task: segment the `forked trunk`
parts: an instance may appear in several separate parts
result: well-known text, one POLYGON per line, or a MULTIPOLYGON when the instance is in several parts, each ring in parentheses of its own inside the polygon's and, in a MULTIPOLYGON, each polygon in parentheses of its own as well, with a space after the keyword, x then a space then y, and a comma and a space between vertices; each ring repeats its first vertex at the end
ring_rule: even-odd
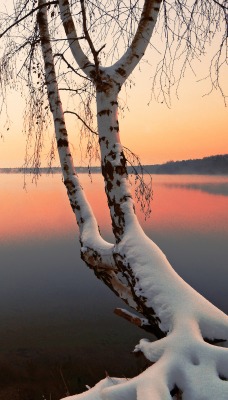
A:
MULTIPOLYGON (((135 40, 130 50, 114 68, 99 68, 95 71, 90 63, 82 66, 92 78, 97 90, 97 113, 103 175, 116 243, 115 245, 105 242, 100 235, 96 221, 75 173, 68 143, 68 137, 60 100, 48 30, 46 8, 40 9, 38 18, 50 106, 53 116, 59 155, 70 202, 80 227, 82 257, 95 272, 114 292, 133 308, 141 313, 144 318, 140 318, 124 310, 118 312, 143 328, 154 333, 160 340, 153 342, 141 339, 134 352, 141 352, 154 364, 140 375, 132 380, 112 378, 107 378, 86 393, 72 396, 72 399, 95 400, 168 400, 182 393, 185 400, 227 400, 228 360, 228 350, 213 345, 228 340, 228 324, 226 316, 183 281, 172 268, 162 251, 147 237, 140 226, 136 217, 128 180, 125 159, 119 136, 118 111, 118 94, 123 80, 122 75, 127 76, 135 62, 138 43, 141 51, 146 42, 142 36, 144 24, 148 37, 150 33, 148 26, 150 20, 154 23, 153 17, 158 11, 157 3, 146 0, 143 14, 135 40)), ((61 0, 67 33, 75 35, 67 0, 61 0)), ((85 59, 80 48, 79 55, 80 63, 85 59)), ((39 4, 45 4, 45 0, 39 0, 39 4)), ((75 46, 76 54, 80 45, 75 46)))
POLYGON ((120 140, 118 116, 118 97, 119 87, 110 79, 108 88, 105 91, 97 90, 97 115, 99 138, 101 153, 101 166, 105 184, 105 188, 112 221, 113 232, 116 238, 117 242, 119 242, 123 236, 126 224, 126 215, 132 214, 134 207, 128 178, 126 160, 120 140))

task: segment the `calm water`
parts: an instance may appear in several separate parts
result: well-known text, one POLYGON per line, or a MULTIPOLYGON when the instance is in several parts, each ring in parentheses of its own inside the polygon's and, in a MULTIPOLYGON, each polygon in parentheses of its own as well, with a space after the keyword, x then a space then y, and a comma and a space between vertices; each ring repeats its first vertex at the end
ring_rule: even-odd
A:
MULTIPOLYGON (((97 280, 80 259, 77 232, 77 226, 70 208, 60 175, 42 176, 36 186, 27 179, 27 191, 23 190, 23 177, 19 175, 0 175, 1 196, 0 201, 0 267, 1 271, 0 290, 0 365, 1 369, 0 384, 0 395, 6 393, 16 388, 21 392, 20 400, 31 397, 37 399, 51 395, 53 399, 58 398, 68 391, 72 394, 77 391, 84 390, 84 384, 91 384, 105 376, 105 370, 111 375, 128 376, 138 373, 142 367, 142 362, 131 355, 134 346, 141 337, 145 337, 145 333, 137 328, 113 315, 113 308, 124 305, 101 283, 97 280)), ((147 233, 163 250, 177 272, 190 284, 222 310, 228 312, 227 286, 228 270, 228 177, 196 176, 160 176, 153 177, 154 198, 152 204, 153 209, 151 218, 145 222, 141 214, 140 218, 147 233)), ((83 175, 82 180, 95 211, 102 232, 107 239, 112 239, 108 212, 102 190, 103 184, 99 176, 94 174, 92 184, 87 176, 83 175)))

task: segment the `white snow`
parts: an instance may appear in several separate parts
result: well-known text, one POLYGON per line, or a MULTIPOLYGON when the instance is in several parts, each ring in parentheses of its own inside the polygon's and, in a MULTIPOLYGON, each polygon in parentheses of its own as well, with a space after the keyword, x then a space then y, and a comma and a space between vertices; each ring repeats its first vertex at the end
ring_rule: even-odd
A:
POLYGON ((228 321, 226 315, 206 300, 182 280, 172 268, 161 250, 144 234, 135 217, 131 216, 128 222, 126 232, 121 242, 115 247, 115 251, 125 257, 132 270, 134 275, 138 279, 134 294, 143 295, 147 300, 147 304, 152 307, 161 320, 160 327, 168 332, 168 336, 153 343, 143 338, 134 350, 142 352, 149 361, 156 362, 139 376, 127 381, 119 381, 113 378, 115 385, 113 386, 110 381, 102 381, 86 393, 72 397, 72 399, 121 400, 148 400, 155 399, 160 400, 171 399, 170 391, 176 386, 183 391, 185 400, 228 400, 228 382, 224 381, 221 377, 228 379, 228 349, 211 345, 205 342, 202 335, 211 338, 228 339, 228 321))
MULTIPOLYGON (((80 206, 76 213, 79 224, 83 255, 98 270, 103 267, 109 275, 111 284, 120 297, 128 301, 137 310, 137 298, 144 296, 147 307, 152 307, 160 321, 160 327, 163 332, 167 332, 167 337, 155 342, 143 340, 136 346, 135 351, 141 351, 149 361, 156 363, 139 375, 131 380, 115 378, 106 378, 83 394, 71 396, 70 399, 101 400, 165 400, 171 399, 170 391, 177 385, 184 393, 184 400, 228 400, 228 394, 228 372, 228 349, 211 345, 205 342, 203 338, 228 340, 228 321, 226 315, 211 304, 179 277, 171 266, 166 257, 156 244, 149 239, 142 230, 133 211, 133 203, 130 198, 124 202, 119 201, 131 191, 125 178, 121 179, 120 189, 115 188, 112 194, 121 205, 125 221, 125 231, 120 243, 114 246, 101 238, 96 220, 88 202, 73 171, 73 162, 66 147, 62 146, 59 151, 60 160, 62 165, 68 164, 71 173, 65 176, 75 183, 76 191, 68 196, 73 201, 80 206), (113 253, 120 255, 126 269, 130 269, 129 276, 133 275, 136 283, 131 289, 118 280, 113 259, 113 253), (96 251, 99 257, 100 265, 93 264, 93 255, 96 251)), ((118 153, 121 149, 118 131, 110 131, 110 126, 115 126, 118 116, 114 113, 97 119, 100 137, 105 136, 109 142, 108 146, 101 144, 102 159, 109 157, 109 153, 113 146, 117 154, 117 159, 112 161, 113 166, 120 162, 118 153)), ((51 100, 54 110, 55 127, 57 140, 60 136, 60 125, 64 119, 58 96, 58 89, 53 76, 53 59, 50 49, 50 43, 46 40, 43 46, 43 55, 51 69, 46 71, 48 90, 53 94, 51 100)), ((130 48, 114 66, 104 69, 108 78, 108 72, 113 80, 122 85, 124 78, 114 71, 120 67, 126 69, 126 76, 129 75, 138 61, 130 48)), ((141 57, 148 43, 156 21, 158 4, 152 2, 154 7, 150 14, 154 21, 147 26, 144 33, 138 40, 137 54, 141 57)), ((72 45, 72 39, 70 46, 75 57, 82 69, 89 74, 92 67, 91 63, 85 70, 84 63, 89 62, 76 39, 72 45)), ((110 110, 111 100, 117 101, 118 84, 110 97, 101 94, 97 94, 98 111, 110 110)), ((59 1, 62 17, 71 20, 67 2, 59 1)), ((75 28, 68 35, 69 39, 76 36, 75 28)))

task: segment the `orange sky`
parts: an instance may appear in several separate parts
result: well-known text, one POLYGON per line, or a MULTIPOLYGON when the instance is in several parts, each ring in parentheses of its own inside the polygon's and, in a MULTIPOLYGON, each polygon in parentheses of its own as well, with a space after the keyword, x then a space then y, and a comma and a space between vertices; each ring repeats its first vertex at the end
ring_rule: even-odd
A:
MULTIPOLYGON (((167 161, 202 157, 211 155, 228 153, 228 137, 227 133, 228 113, 221 95, 215 91, 208 96, 202 97, 210 88, 209 84, 204 81, 196 82, 197 79, 192 72, 188 72, 182 82, 179 92, 179 101, 173 92, 171 110, 165 104, 159 104, 154 101, 148 107, 147 103, 150 99, 151 77, 149 67, 143 64, 140 71, 134 72, 134 79, 135 85, 129 90, 127 96, 124 87, 120 95, 121 103, 127 102, 130 111, 125 111, 124 116, 120 116, 120 127, 122 143, 138 155, 145 164, 161 163, 167 161)), ((9 113, 12 123, 10 129, 4 136, 4 140, 0 140, 0 167, 19 167, 23 164, 26 138, 22 134, 22 122, 23 100, 19 94, 15 95, 11 94, 9 101, 9 113)), ((78 129, 70 115, 69 122, 70 141, 74 144, 73 154, 76 166, 80 162, 80 152, 78 148, 78 129)), ((46 166, 50 139, 52 132, 52 127, 47 137, 43 157, 43 165, 46 166)), ((207 63, 202 62, 196 69, 199 73, 199 77, 205 76, 207 72, 207 63)), ((86 159, 84 165, 88 165, 86 159)))

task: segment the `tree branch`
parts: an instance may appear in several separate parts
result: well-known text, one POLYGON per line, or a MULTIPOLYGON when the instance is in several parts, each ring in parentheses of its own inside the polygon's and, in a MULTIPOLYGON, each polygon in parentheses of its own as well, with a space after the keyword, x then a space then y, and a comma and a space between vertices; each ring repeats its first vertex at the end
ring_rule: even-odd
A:
POLYGON ((161 0, 145 0, 140 20, 138 26, 137 30, 131 44, 124 54, 111 68, 115 70, 114 76, 112 74, 114 80, 122 84, 125 81, 142 58, 149 43, 156 23, 161 3, 161 0))
POLYGON ((109 248, 111 245, 104 241, 100 235, 98 225, 91 208, 85 196, 74 168, 73 161, 70 151, 67 132, 61 100, 60 98, 55 70, 53 54, 50 42, 50 37, 48 27, 46 0, 39 0, 39 6, 41 6, 37 16, 37 20, 39 28, 41 41, 41 45, 44 62, 45 72, 49 103, 53 117, 58 151, 65 184, 72 209, 76 217, 80 232, 81 240, 83 246, 100 247, 109 248))
POLYGON ((222 4, 218 1, 217 0, 213 0, 214 4, 215 3, 225 11, 227 11, 228 10, 228 6, 226 6, 222 4))
POLYGON ((76 116, 85 126, 90 132, 96 135, 98 135, 98 133, 90 128, 88 124, 75 112, 71 111, 65 111, 64 114, 71 114, 76 116))
POLYGON ((75 214, 79 226, 82 258, 94 271, 96 275, 108 285, 113 292, 131 306, 137 309, 137 305, 134 300, 130 288, 122 283, 117 274, 118 272, 113 255, 114 246, 103 239, 100 234, 96 219, 88 202, 83 191, 73 165, 73 160, 69 150, 68 136, 56 77, 54 62, 48 29, 47 14, 45 4, 45 0, 39 0, 39 4, 44 6, 40 10, 37 17, 41 40, 41 44, 45 67, 45 73, 49 102, 53 117, 58 151, 64 180, 71 206, 75 214))
POLYGON ((79 66, 88 77, 90 77, 91 72, 94 71, 94 63, 93 65, 83 51, 77 39, 77 35, 73 19, 71 14, 68 0, 59 0, 59 5, 61 18, 69 44, 72 53, 75 59, 79 66))
MULTIPOLYGON (((61 53, 57 53, 53 56, 56 57, 60 57, 66 64, 69 69, 77 75, 82 78, 91 81, 91 79, 90 79, 86 76, 81 75, 66 59, 64 55, 61 53)), ((79 39, 78 37, 77 40, 79 39)))
POLYGON ((15 26, 19 24, 25 19, 31 15, 38 10, 45 6, 56 5, 58 4, 58 1, 50 1, 45 4, 46 5, 41 5, 34 8, 28 13, 19 19, 17 19, 14 23, 10 25, 1 33, 0 34, 0 38, 1 38, 11 29, 15 26))
POLYGON ((83 29, 85 36, 86 39, 88 43, 93 56, 95 65, 96 71, 98 74, 99 66, 98 53, 95 49, 92 41, 87 28, 87 22, 85 6, 84 0, 80 0, 82 13, 83 25, 83 29))
POLYGON ((116 308, 114 311, 115 314, 125 319, 135 325, 148 332, 153 333, 153 330, 149 322, 146 318, 142 318, 124 309, 120 308, 116 308))

